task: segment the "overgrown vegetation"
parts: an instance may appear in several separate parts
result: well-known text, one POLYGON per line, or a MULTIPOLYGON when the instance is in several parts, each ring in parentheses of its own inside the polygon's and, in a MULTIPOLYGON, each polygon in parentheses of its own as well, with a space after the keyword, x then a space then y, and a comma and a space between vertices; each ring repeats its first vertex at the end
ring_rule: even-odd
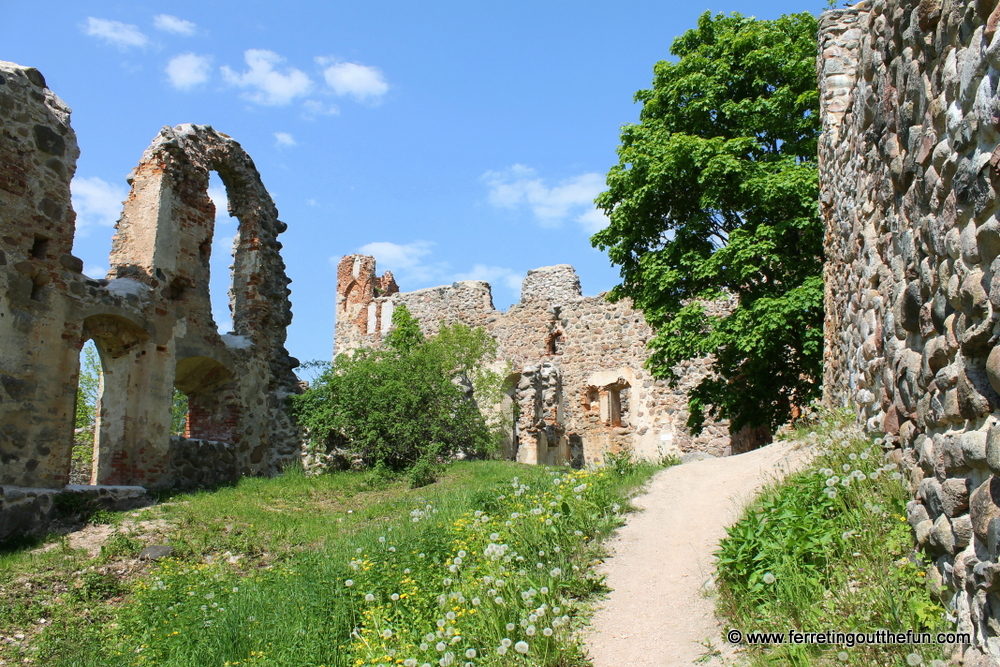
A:
POLYGON ((0 557, 0 585, 6 602, 0 614, 0 635, 23 638, 0 648, 0 659, 35 664, 96 667, 152 664, 170 666, 324 666, 456 664, 495 665, 583 665, 579 648, 569 632, 582 612, 581 601, 602 586, 589 567, 599 553, 599 539, 622 521, 628 492, 644 481, 655 467, 630 461, 595 471, 572 471, 492 461, 454 463, 435 486, 410 491, 403 482, 372 486, 370 474, 349 472, 310 477, 294 470, 277 479, 243 479, 238 485, 215 492, 176 496, 164 505, 140 511, 120 526, 106 553, 92 560, 64 544, 43 554, 21 551, 0 557), (118 573, 134 568, 121 552, 134 552, 138 520, 169 520, 174 557, 157 563, 136 580, 118 573))
POLYGON ((491 455, 499 445, 499 431, 487 418, 490 408, 499 401, 503 375, 489 368, 496 355, 496 343, 483 329, 473 329, 461 323, 442 326, 438 334, 425 340, 416 321, 404 305, 398 305, 392 316, 393 327, 381 348, 364 348, 341 354, 304 394, 290 398, 293 413, 309 433, 312 447, 326 449, 335 444, 360 455, 369 466, 394 472, 411 471, 410 477, 415 486, 433 481, 439 460, 445 460, 460 452, 472 455, 491 455))
POLYGON ((648 366, 657 377, 673 379, 681 361, 713 354, 713 374, 708 375, 689 393, 690 427, 698 433, 707 415, 730 420, 733 433, 745 426, 774 428, 790 419, 793 405, 803 406, 818 394, 822 357, 823 289, 822 283, 823 235, 818 210, 817 142, 820 129, 815 71, 817 20, 811 13, 787 15, 773 21, 705 12, 696 27, 675 39, 670 50, 677 60, 656 63, 652 89, 639 91, 634 98, 643 104, 639 123, 622 127, 619 162, 607 175, 608 189, 595 200, 611 219, 608 227, 594 235, 591 242, 620 266, 622 282, 611 291, 612 298, 630 297, 655 331, 648 366), (736 297, 731 314, 706 313, 703 303, 727 296, 736 297))
MULTIPOLYGON (((954 630, 945 620, 945 609, 928 594, 923 560, 915 551, 904 505, 911 498, 898 466, 885 462, 880 441, 863 436, 843 414, 826 414, 822 419, 801 425, 797 437, 820 452, 809 467, 764 491, 745 511, 740 521, 729 529, 718 551, 719 608, 732 627, 742 631, 783 632, 793 629, 805 632, 894 630, 939 631, 954 630)), ((938 645, 862 646, 797 646, 785 645, 751 648, 752 665, 806 665, 847 664, 859 666, 914 665, 942 657, 938 645)))

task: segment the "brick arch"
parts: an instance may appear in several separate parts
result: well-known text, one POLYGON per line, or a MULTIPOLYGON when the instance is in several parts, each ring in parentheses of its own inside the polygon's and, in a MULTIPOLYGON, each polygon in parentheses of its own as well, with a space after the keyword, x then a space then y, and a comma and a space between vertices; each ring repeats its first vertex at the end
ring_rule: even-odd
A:
POLYGON ((279 333, 270 342, 284 345, 286 326, 291 322, 290 289, 276 237, 287 229, 252 160, 236 140, 209 127, 189 124, 163 128, 130 176, 131 188, 112 248, 110 277, 127 277, 140 280, 161 293, 183 310, 192 332, 210 339, 217 337, 208 291, 209 258, 214 234, 215 207, 208 195, 209 173, 217 172, 226 188, 229 213, 239 221, 229 293, 234 333, 257 340, 265 330, 279 333), (262 266, 272 267, 270 271, 260 271, 262 266))

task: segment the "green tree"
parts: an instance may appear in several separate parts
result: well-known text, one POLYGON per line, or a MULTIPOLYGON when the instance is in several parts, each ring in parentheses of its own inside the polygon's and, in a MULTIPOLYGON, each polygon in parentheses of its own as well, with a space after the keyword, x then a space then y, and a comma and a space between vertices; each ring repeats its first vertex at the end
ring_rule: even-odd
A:
POLYGON ((479 406, 485 397, 498 396, 501 375, 485 368, 496 356, 496 343, 485 331, 458 324, 443 326, 437 336, 425 339, 404 304, 395 309, 386 347, 361 349, 338 355, 333 364, 301 395, 290 397, 293 412, 301 425, 308 429, 313 447, 324 447, 331 434, 344 441, 370 465, 399 472, 459 452, 486 454, 495 450, 499 441, 479 406))
POLYGON ((171 418, 170 435, 184 435, 186 430, 188 411, 188 396, 176 388, 173 389, 171 408, 171 418))
POLYGON ((77 440, 86 441, 86 434, 89 433, 90 442, 92 442, 96 416, 96 404, 99 390, 101 369, 99 356, 96 347, 93 342, 88 340, 82 349, 78 381, 74 426, 79 436, 77 440))
POLYGON ((594 246, 607 251, 613 264, 619 265, 622 282, 611 291, 612 300, 630 296, 655 330, 648 367, 658 377, 676 380, 674 365, 683 360, 715 354, 714 371, 689 394, 690 428, 699 433, 707 415, 730 419, 733 432, 744 426, 775 426, 787 420, 792 405, 802 405, 818 394, 822 356, 823 289, 822 285, 823 235, 818 213, 817 139, 820 125, 815 71, 817 20, 809 13, 787 15, 773 21, 705 12, 695 28, 675 39, 670 50, 677 60, 656 63, 652 89, 639 91, 634 98, 643 104, 639 123, 622 127, 619 163, 607 174, 608 189, 595 200, 611 219, 608 227, 591 237, 594 246), (704 303, 729 295, 736 307, 724 317, 706 311, 704 303))

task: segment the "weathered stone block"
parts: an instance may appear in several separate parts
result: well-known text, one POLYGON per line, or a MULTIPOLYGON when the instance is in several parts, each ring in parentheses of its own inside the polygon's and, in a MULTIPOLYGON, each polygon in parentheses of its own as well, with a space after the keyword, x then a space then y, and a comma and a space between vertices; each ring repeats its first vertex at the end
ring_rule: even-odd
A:
POLYGON ((979 486, 971 495, 969 513, 975 535, 985 543, 987 539, 987 531, 992 520, 1000 517, 1000 479, 994 476, 979 486))
POLYGON ((967 480, 960 478, 952 478, 944 481, 941 485, 940 495, 943 512, 949 517, 955 517, 965 512, 969 506, 969 490, 967 484, 967 480))

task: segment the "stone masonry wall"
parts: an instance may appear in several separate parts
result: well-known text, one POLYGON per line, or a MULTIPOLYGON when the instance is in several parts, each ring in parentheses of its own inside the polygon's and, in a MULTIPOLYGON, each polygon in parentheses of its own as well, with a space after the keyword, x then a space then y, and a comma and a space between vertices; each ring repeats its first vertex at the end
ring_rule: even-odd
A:
POLYGON ((291 318, 288 284, 276 237, 285 229, 251 159, 234 140, 206 126, 164 127, 128 179, 132 187, 116 230, 107 279, 93 280, 82 274, 82 261, 71 255, 75 224, 69 189, 79 152, 66 105, 47 88, 38 70, 0 61, 0 485, 11 498, 18 488, 61 489, 69 480, 80 350, 87 339, 96 342, 102 370, 91 484, 160 487, 212 483, 243 474, 269 474, 297 455, 300 435, 285 411, 284 398, 298 387, 292 370, 297 364, 284 349, 285 329, 291 318), (240 219, 230 292, 234 331, 220 336, 211 311, 208 286, 215 208, 207 194, 208 174, 217 170, 226 186, 231 214, 240 219), (189 395, 188 434, 193 440, 170 438, 169 427, 174 386, 189 395))
MULTIPOLYGON (((525 463, 590 463, 600 461, 605 453, 629 448, 642 457, 655 458, 670 453, 701 450, 718 456, 754 448, 767 441, 767 435, 749 431, 730 438, 727 422, 710 422, 702 434, 694 438, 687 430, 687 391, 708 372, 709 359, 686 363, 681 384, 675 388, 653 378, 644 367, 651 332, 642 315, 628 300, 610 304, 603 295, 583 297, 577 273, 568 264, 530 270, 523 282, 521 300, 505 313, 494 309, 489 283, 472 281, 402 293, 389 273, 379 279, 373 257, 349 254, 339 264, 335 350, 338 354, 359 346, 377 345, 390 328, 393 310, 401 303, 418 319, 425 334, 434 334, 442 323, 462 322, 472 327, 484 327, 498 342, 500 359, 511 364, 515 373, 508 380, 509 407, 518 404, 520 418, 512 426, 506 453, 525 463)), ((725 308, 727 304, 711 304, 715 308, 725 308)))
POLYGON ((932 589, 958 619, 958 631, 974 633, 974 646, 967 650, 964 664, 1000 664, 1000 425, 997 420, 1000 403, 1000 326, 1000 203, 996 194, 1000 176, 1000 39, 996 30, 1000 15, 996 0, 873 0, 821 16, 819 69, 823 130, 820 146, 821 211, 826 229, 826 338, 824 392, 827 402, 853 407, 869 430, 887 433, 888 456, 906 465, 914 498, 908 513, 918 541, 935 562, 927 571, 932 589))

